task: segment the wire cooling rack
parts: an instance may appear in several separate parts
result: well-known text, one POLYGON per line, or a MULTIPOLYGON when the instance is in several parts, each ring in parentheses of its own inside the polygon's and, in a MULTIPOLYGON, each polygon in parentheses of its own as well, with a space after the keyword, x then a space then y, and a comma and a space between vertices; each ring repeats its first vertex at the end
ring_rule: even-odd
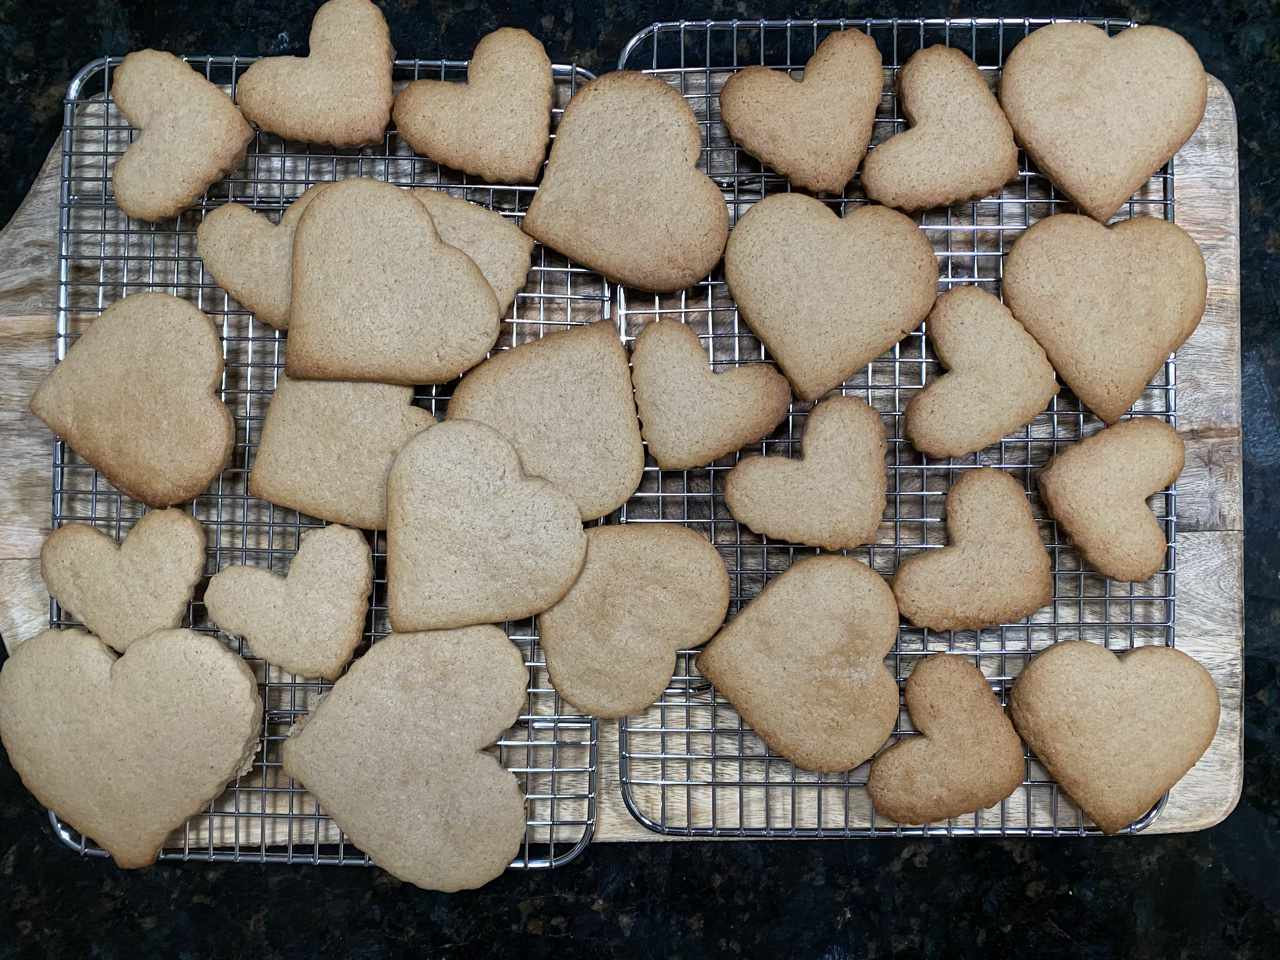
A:
MULTIPOLYGON (((1151 499, 1169 545, 1164 566, 1149 582, 1130 586, 1112 581, 1086 566, 1052 521, 1033 481, 1038 470, 1061 448, 1103 426, 1066 388, 1031 425, 979 453, 953 459, 925 458, 906 440, 901 415, 913 394, 944 371, 919 329, 843 385, 840 392, 861 397, 881 412, 889 435, 888 508, 875 545, 848 552, 890 577, 904 556, 945 545, 944 493, 964 470, 996 465, 1024 484, 1050 554, 1055 587, 1053 603, 1024 622, 977 631, 937 632, 903 625, 887 662, 901 682, 921 657, 941 650, 961 654, 983 670, 1002 701, 1032 653, 1062 639, 1088 639, 1118 650, 1146 644, 1174 644, 1174 490, 1151 499)), ((620 723, 620 777, 626 805, 642 824, 660 833, 691 836, 836 836, 941 833, 963 835, 1049 835, 1090 833, 1096 830, 1029 752, 1025 784, 997 809, 911 829, 877 818, 865 790, 869 763, 842 775, 803 772, 769 750, 696 670, 695 651, 681 651, 672 683, 655 706, 620 723)), ((863 30, 875 39, 884 59, 885 90, 874 128, 873 145, 907 126, 893 89, 896 71, 913 52, 937 43, 958 48, 974 59, 993 86, 1012 45, 1049 20, 804 20, 660 23, 643 30, 626 45, 618 65, 653 73, 675 86, 691 106, 704 134, 700 166, 723 190, 733 223, 762 197, 790 189, 785 181, 734 145, 719 117, 718 93, 733 71, 754 64, 789 70, 796 79, 822 38, 839 29, 863 30)), ((650 462, 637 495, 623 509, 624 522, 677 521, 699 530, 716 544, 730 569, 732 616, 799 556, 818 552, 758 536, 735 522, 722 501, 724 475, 740 458, 736 453, 698 471, 660 471, 650 462)), ((1075 209, 1021 154, 1018 175, 996 197, 915 216, 938 253, 942 288, 974 283, 998 295, 1004 256, 1027 226, 1055 212, 1075 209)), ((683 321, 698 331, 716 369, 765 359, 764 351, 738 315, 719 266, 710 277, 681 293, 658 296, 628 289, 618 290, 619 322, 628 340, 646 323, 659 318, 683 321)), ((1174 219, 1174 175, 1169 166, 1152 177, 1117 217, 1154 216, 1174 219)), ((1175 418, 1175 364, 1171 358, 1135 405, 1135 415, 1175 418)), ((796 455, 810 405, 797 403, 776 433, 741 454, 796 455)), ((826 198, 839 212, 867 202, 856 178, 842 196, 826 198)), ((903 708, 891 740, 915 733, 903 708)), ((1132 25, 1129 21, 1089 20, 1112 34, 1132 25)), ((1162 802, 1133 827, 1138 830, 1157 817, 1162 802)))
MULTIPOLYGON (((517 220, 523 216, 534 187, 484 184, 416 156, 392 131, 380 146, 344 151, 298 144, 258 132, 241 167, 175 220, 152 224, 129 219, 114 203, 110 178, 112 167, 136 134, 106 95, 120 57, 91 62, 73 81, 67 95, 61 175, 57 349, 59 360, 84 328, 111 303, 136 291, 161 291, 189 300, 212 318, 222 334, 226 362, 221 394, 236 420, 236 441, 231 463, 191 507, 208 534, 207 577, 232 564, 253 564, 284 573, 301 537, 321 522, 248 496, 247 481, 266 407, 284 359, 285 338, 232 300, 206 273, 196 251, 196 227, 207 212, 230 200, 243 203, 274 218, 313 183, 360 175, 403 185, 444 189, 517 220)), ((169 840, 162 857, 368 865, 368 858, 349 843, 313 798, 280 770, 280 747, 295 720, 304 715, 331 684, 296 678, 255 658, 241 641, 222 636, 256 671, 265 708, 263 742, 252 769, 169 840)), ((598 725, 561 701, 549 684, 533 620, 505 625, 525 656, 530 678, 525 706, 516 725, 502 735, 496 748, 503 764, 521 779, 527 799, 527 838, 514 867, 552 867, 571 860, 589 842, 594 825, 598 725)), ((503 325, 500 348, 610 315, 610 291, 602 278, 539 246, 534 249, 531 276, 503 325)), ((60 440, 53 461, 53 527, 80 521, 120 539, 144 512, 140 504, 122 496, 60 440)), ((384 533, 374 533, 375 585, 363 643, 375 642, 387 633, 384 533)), ((400 61, 393 72, 397 86, 421 77, 464 81, 467 62, 400 61)), ((229 93, 252 58, 188 58, 192 66, 229 93)), ((557 66, 553 128, 575 88, 592 76, 578 68, 557 66)), ((81 853, 106 856, 104 851, 50 814, 59 837, 81 853)), ((189 608, 189 626, 218 636, 204 606, 202 586, 189 608)), ((441 415, 451 385, 421 389, 416 402, 441 415)), ((51 601, 51 625, 62 626, 75 622, 51 601)))

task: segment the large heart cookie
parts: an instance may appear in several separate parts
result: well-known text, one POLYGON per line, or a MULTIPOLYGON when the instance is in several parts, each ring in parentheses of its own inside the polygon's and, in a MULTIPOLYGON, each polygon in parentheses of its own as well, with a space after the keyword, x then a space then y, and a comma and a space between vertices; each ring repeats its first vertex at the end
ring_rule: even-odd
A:
POLYGON ((1114 834, 1145 813, 1192 767, 1212 742, 1219 721, 1220 704, 1213 678, 1199 663, 1181 651, 1165 647, 1139 647, 1118 657, 1102 646, 1082 641, 1065 641, 1050 647, 1035 656, 1016 681, 1009 698, 1010 715, 1020 735, 1077 804, 1105 833, 1114 834))
POLYGON ((21 644, 0 669, 0 737, 25 786, 46 806, 81 833, 105 848, 122 868, 142 867, 154 862, 168 835, 205 807, 227 784, 250 767, 261 728, 262 704, 254 677, 245 662, 212 638, 183 630, 161 630, 137 641, 119 658, 103 642, 81 630, 48 630, 21 644))
POLYGON ((1037 222, 1019 238, 1005 260, 1003 286, 1006 305, 1043 348, 1062 379, 1091 410, 1106 423, 1115 423, 1138 399, 1150 379, 1197 327, 1205 309, 1207 288, 1204 258, 1194 239, 1172 222, 1146 217, 1124 221, 1108 228, 1079 215, 1061 214, 1037 222))
POLYGON ((437 633, 393 634, 378 642, 352 666, 309 716, 295 724, 282 750, 284 772, 304 785, 353 843, 394 876, 428 889, 451 891, 478 887, 500 874, 516 855, 525 836, 525 797, 518 780, 484 749, 517 719, 525 702, 529 675, 519 651, 496 626, 485 625, 437 633))
POLYGON ((1207 96, 1207 78, 1195 49, 1176 33, 1153 25, 1128 29, 1111 38, 1100 28, 1080 23, 1055 23, 1036 30, 1014 48, 1003 67, 999 98, 1018 139, 1040 168, 1088 215, 1104 223, 1190 138, 1203 117, 1207 96))
POLYGON ((680 94, 661 79, 636 72, 618 71, 586 83, 570 101, 559 124, 546 170, 523 222, 523 228, 542 243, 622 284, 659 292, 679 290, 705 277, 720 259, 728 232, 728 211, 720 188, 695 168, 703 141, 694 113, 680 94))
POLYGON ((725 275, 730 289, 744 318, 778 363, 800 398, 813 402, 881 355, 921 323, 934 302, 939 271, 933 248, 921 230, 907 216, 880 206, 862 206, 840 217, 820 201, 801 194, 775 194, 755 204, 734 228, 725 252, 725 275))
POLYGON ((40 385, 30 401, 30 410, 121 492, 156 507, 190 501, 214 479, 230 457, 235 433, 233 418, 217 394, 223 374, 222 344, 212 321, 192 304, 163 293, 139 293, 113 303, 82 335, 40 385))

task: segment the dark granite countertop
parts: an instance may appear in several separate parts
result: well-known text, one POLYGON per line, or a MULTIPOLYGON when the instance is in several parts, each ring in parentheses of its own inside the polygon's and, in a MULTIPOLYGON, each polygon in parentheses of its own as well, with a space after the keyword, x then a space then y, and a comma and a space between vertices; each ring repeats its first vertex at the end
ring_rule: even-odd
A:
MULTIPOLYGON (((569 4, 385 1, 395 45, 402 56, 466 58, 480 35, 500 25, 524 26, 542 38, 555 59, 607 71, 629 35, 654 20, 733 16, 1116 15, 1168 26, 1182 33, 1235 97, 1240 135, 1246 531, 1245 789, 1237 809, 1220 826, 1194 835, 1060 841, 947 840, 595 845, 571 865, 550 873, 508 873, 477 893, 428 894, 374 870, 245 865, 167 864, 135 873, 74 856, 53 839, 44 814, 0 754, 0 959, 57 957, 114 958, 488 956, 499 951, 519 956, 819 956, 833 958, 901 956, 1270 957, 1280 955, 1280 500, 1280 420, 1280 195, 1274 188, 1280 145, 1280 8, 1271 0, 1080 2, 816 3, 785 6, 772 0, 679 4, 664 0, 571 0, 569 4)), ((0 0, 0 224, 9 220, 59 132, 63 91, 79 67, 97 56, 151 46, 178 52, 269 54, 303 49, 314 0, 61 0, 57 4, 0 0)))

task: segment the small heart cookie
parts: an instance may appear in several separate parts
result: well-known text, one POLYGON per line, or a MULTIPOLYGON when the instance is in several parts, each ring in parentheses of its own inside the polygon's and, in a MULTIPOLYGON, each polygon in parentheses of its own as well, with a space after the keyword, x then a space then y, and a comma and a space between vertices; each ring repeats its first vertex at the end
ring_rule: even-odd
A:
POLYGON ((813 402, 874 360, 920 324, 932 306, 937 292, 938 266, 931 243, 909 217, 881 206, 862 206, 841 217, 823 203, 804 194, 775 194, 753 205, 732 231, 725 253, 725 277, 741 314, 784 372, 798 397, 813 402))
POLYGON ((991 807, 1015 792, 1027 772, 1020 739, 982 672, 964 657, 936 653, 919 662, 904 685, 905 702, 914 726, 923 736, 902 739, 874 759, 866 787, 877 813, 902 824, 934 823, 991 807))
POLYGON ((1063 641, 1042 651, 1024 668, 1009 696, 1009 711, 1017 731, 1067 793, 1106 834, 1114 834, 1147 812, 1196 762, 1211 744, 1220 718, 1220 704, 1213 678, 1199 663, 1181 651, 1166 647, 1141 647, 1117 656, 1102 646, 1082 641, 1063 641))
POLYGON ((656 292, 680 291, 706 276, 720 259, 728 233, 728 210, 719 186, 696 169, 703 138, 693 111, 678 92, 661 79, 637 72, 617 71, 590 81, 573 95, 559 123, 547 167, 521 226, 539 241, 619 283, 656 292))
POLYGON ((1207 293, 1205 262, 1198 245, 1184 230, 1165 220, 1143 217, 1121 222, 1109 228, 1079 215, 1061 214, 1037 222, 1016 241, 1003 266, 1004 302, 1043 348, 1064 382, 1104 423, 1114 423, 1131 407, 1168 358, 1195 330, 1204 312, 1207 293))

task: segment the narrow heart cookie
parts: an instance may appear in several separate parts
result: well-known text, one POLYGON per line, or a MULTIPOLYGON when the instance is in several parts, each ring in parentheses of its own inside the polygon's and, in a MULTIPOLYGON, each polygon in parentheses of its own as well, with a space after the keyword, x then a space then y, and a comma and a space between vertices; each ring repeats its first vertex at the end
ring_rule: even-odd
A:
POLYGON ((948 491, 946 499, 947 525, 951 546, 925 551, 901 562, 893 581, 893 589, 901 614, 915 625, 935 630, 971 630, 1021 620, 1052 601, 1054 584, 1050 558, 1042 541, 1025 492, 1012 477, 995 468, 985 467, 965 472, 948 491))
POLYGON ((816 545, 829 550, 849 549, 875 541, 886 503, 887 475, 885 461, 887 446, 884 426, 878 413, 859 398, 835 396, 819 404, 808 414, 799 459, 776 456, 743 458, 725 477, 724 500, 734 518, 756 532, 779 540, 816 545))
POLYGON ((150 512, 141 517, 120 543, 85 524, 71 524, 52 531, 40 551, 41 575, 49 591, 59 604, 105 643, 123 653, 132 642, 156 630, 179 627, 204 568, 206 540, 201 522, 188 514, 173 509, 150 512))
POLYGON ((801 188, 817 192, 839 193, 852 177, 867 150, 884 83, 881 55, 872 37, 856 30, 844 30, 826 36, 805 66, 802 81, 795 82, 784 72, 753 64, 729 77, 719 97, 721 115, 731 137, 749 153, 801 188))
POLYGON ((859 561, 841 555, 799 558, 784 574, 769 581, 764 590, 713 639, 696 660, 698 669, 722 693, 770 748, 804 769, 820 772, 837 772, 855 768, 880 748, 893 730, 899 707, 898 686, 883 660, 897 636, 897 611, 891 590, 880 576, 859 561))
POLYGON ((1018 152, 1010 124, 977 65, 958 49, 937 45, 915 52, 898 73, 899 102, 911 128, 893 136, 870 152, 863 166, 861 180, 868 198, 906 211, 942 207, 995 194, 1018 173, 1018 152))
POLYGON ((308 57, 269 57, 256 62, 238 79, 236 98, 245 116, 266 130, 294 140, 348 147, 381 142, 389 120, 393 100, 391 70, 395 55, 387 24, 380 9, 368 0, 329 0, 318 9, 311 27, 308 57))
POLYGON ((1071 445, 1051 459, 1038 476, 1039 487, 1053 517, 1070 536, 1085 558, 1105 575, 1121 581, 1142 582, 1154 575, 1164 562, 1168 548, 1167 536, 1145 499, 1172 483, 1184 468, 1185 444, 1171 425, 1152 418, 1141 418, 1122 422, 1071 445))
POLYGON ((725 276, 739 311, 784 372, 800 399, 815 401, 881 355, 921 323, 935 300, 939 268, 930 242, 910 218, 880 206, 862 206, 841 217, 817 199, 799 194, 775 194, 753 205, 732 231, 725 254, 725 276))
POLYGON ((31 411, 124 494, 156 507, 190 501, 214 479, 230 457, 235 433, 233 418, 217 394, 223 374, 222 344, 212 321, 192 304, 163 293, 138 293, 115 302, 95 320, 38 387, 30 402, 31 411))
POLYGON ((1141 647, 1116 656, 1104 647, 1083 641, 1063 641, 1042 651, 1024 669, 1010 693, 1009 711, 1017 731, 1067 793, 1106 834, 1114 834, 1147 812, 1196 762, 1212 742, 1219 721, 1220 704, 1213 678, 1201 665, 1181 651, 1166 647, 1141 647))
POLYGON ((74 630, 47 630, 19 645, 0 670, 0 735, 11 762, 38 801, 110 853, 119 867, 134 868, 154 863, 168 835, 205 807, 230 781, 248 770, 259 743, 263 707, 254 677, 245 662, 214 639, 186 630, 161 630, 138 640, 119 658, 96 637, 74 630))
POLYGON ((500 874, 517 854, 525 835, 525 797, 518 780, 485 749, 516 721, 526 701, 528 673, 518 649, 495 626, 485 625, 452 631, 391 635, 373 645, 308 716, 295 724, 282 748, 283 771, 306 787, 353 843, 394 876, 427 889, 450 891, 479 887, 500 874))
POLYGON ((1204 258, 1194 239, 1173 223, 1145 216, 1107 228, 1081 215, 1061 214, 1037 222, 1016 241, 1005 261, 1002 286, 1006 305, 1043 348, 1062 379, 1091 410, 1106 423, 1113 423, 1135 403, 1152 377, 1197 327, 1205 309, 1207 290, 1204 258))
POLYGON ((657 292, 681 290, 706 276, 720 259, 728 233, 728 210, 719 187, 696 169, 703 140, 695 115, 680 94, 661 79, 636 72, 617 71, 590 81, 573 95, 559 123, 546 171, 521 226, 537 240, 619 283, 657 292))
POLYGON ((1035 30, 1012 50, 1001 73, 1000 100, 1017 137, 1040 169, 1088 215, 1103 223, 1179 150, 1200 124, 1207 98, 1207 79, 1196 51, 1179 35, 1162 27, 1144 26, 1123 30, 1113 38, 1097 27, 1081 23, 1055 23, 1035 30))
POLYGON ((903 824, 933 823, 992 807, 1010 795, 1022 782, 1027 771, 1020 739, 981 671, 963 657, 936 653, 917 664, 904 687, 905 702, 914 726, 923 736, 902 739, 874 759, 866 787, 878 814, 903 824))
POLYGON ((1054 371, 1042 348, 996 297, 975 286, 959 286, 939 296, 926 322, 927 334, 948 374, 932 381, 909 402, 906 412, 906 433, 916 448, 933 457, 961 456, 992 444, 1033 420, 1059 391, 1054 371))

